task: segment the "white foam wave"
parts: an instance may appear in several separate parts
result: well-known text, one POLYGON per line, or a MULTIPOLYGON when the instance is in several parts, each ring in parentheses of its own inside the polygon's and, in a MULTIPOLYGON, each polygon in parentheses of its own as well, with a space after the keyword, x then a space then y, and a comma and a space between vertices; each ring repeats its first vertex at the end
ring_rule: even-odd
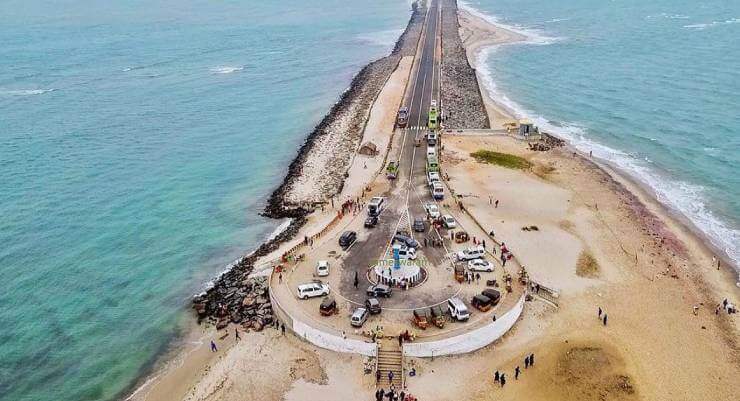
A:
POLYGON ((210 68, 210 72, 214 74, 228 74, 241 71, 245 68, 242 66, 218 66, 220 67, 216 67, 210 68))
POLYGON ((13 96, 24 96, 37 95, 46 93, 56 91, 56 89, 28 89, 26 90, 0 90, 0 95, 13 96))
POLYGON ((357 35, 357 39, 363 42, 373 45, 381 46, 390 48, 390 47, 394 46, 399 37, 403 33, 403 29, 394 29, 390 30, 379 31, 357 35))
POLYGON ((683 28, 698 30, 702 30, 722 25, 726 25, 740 23, 740 18, 732 18, 732 19, 721 21, 713 21, 709 23, 702 23, 696 24, 684 25, 683 28))
POLYGON ((549 23, 554 23, 567 21, 570 19, 566 18, 554 18, 544 22, 549 23))
POLYGON ((529 27, 525 27, 517 25, 510 25, 502 23, 500 21, 497 17, 478 10, 465 1, 458 1, 458 7, 477 17, 482 19, 494 26, 514 32, 524 36, 527 44, 547 45, 564 39, 565 38, 552 37, 547 35, 541 30, 529 27))
POLYGON ((703 233, 708 237, 714 246, 726 252, 736 265, 740 265, 740 230, 731 228, 707 207, 705 197, 705 188, 678 180, 672 179, 659 172, 649 159, 608 147, 589 138, 585 128, 576 124, 555 122, 526 109, 503 93, 496 84, 491 70, 487 66, 487 59, 502 45, 496 45, 482 49, 476 56, 478 70, 484 90, 503 108, 518 118, 527 118, 531 120, 545 132, 550 132, 567 141, 578 150, 584 153, 593 152, 594 157, 605 161, 623 171, 653 191, 658 201, 686 217, 703 233))
POLYGON ((644 18, 649 20, 659 18, 672 19, 689 19, 690 17, 686 15, 678 14, 664 13, 662 13, 658 15, 649 15, 644 18))

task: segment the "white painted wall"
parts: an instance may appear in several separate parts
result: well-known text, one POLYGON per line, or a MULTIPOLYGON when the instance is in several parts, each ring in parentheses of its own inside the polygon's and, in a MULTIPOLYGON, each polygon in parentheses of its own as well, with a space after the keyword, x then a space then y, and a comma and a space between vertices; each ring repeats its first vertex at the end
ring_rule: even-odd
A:
POLYGON ((404 355, 411 357, 426 357, 451 355, 460 354, 471 352, 486 346, 503 336, 517 321, 523 310, 525 296, 523 295, 513 308, 493 322, 464 334, 436 341, 408 343, 403 345, 404 355))

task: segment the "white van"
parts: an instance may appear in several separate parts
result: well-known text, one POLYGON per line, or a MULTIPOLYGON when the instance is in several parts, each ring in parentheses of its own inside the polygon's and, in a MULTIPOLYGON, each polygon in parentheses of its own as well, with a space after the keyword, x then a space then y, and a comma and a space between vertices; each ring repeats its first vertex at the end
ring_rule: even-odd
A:
POLYGON ((372 197, 368 204, 368 216, 379 216, 385 206, 385 197, 372 197))
POLYGON ((320 282, 312 282, 310 283, 302 284, 297 287, 298 291, 298 298, 305 299, 327 295, 330 293, 330 289, 328 285, 320 282))
POLYGON ((466 321, 469 319, 470 315, 467 308, 463 302, 457 297, 454 297, 449 299, 447 303, 448 309, 452 318, 458 321, 466 321))
POLYGON ((442 200, 444 197, 444 188, 441 182, 437 181, 433 182, 430 187, 430 191, 432 196, 435 200, 442 200))
POLYGON ((426 156, 429 157, 436 157, 436 147, 432 146, 428 146, 427 149, 426 156))
POLYGON ((360 307, 355 310, 351 316, 350 322, 353 327, 360 327, 364 324, 368 317, 369 313, 367 309, 360 307))

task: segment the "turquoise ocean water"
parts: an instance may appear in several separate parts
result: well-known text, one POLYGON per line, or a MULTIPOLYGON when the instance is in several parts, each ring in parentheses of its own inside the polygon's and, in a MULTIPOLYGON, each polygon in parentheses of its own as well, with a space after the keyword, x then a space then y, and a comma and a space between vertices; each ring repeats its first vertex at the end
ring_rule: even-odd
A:
POLYGON ((302 141, 348 85, 353 75, 369 61, 386 54, 406 24, 410 11, 408 1, 230 1, 166 0, 114 2, 92 1, 7 0, 0 3, 0 300, 0 401, 56 401, 109 400, 121 395, 169 344, 189 310, 189 299, 233 260, 256 246, 280 224, 257 216, 269 192, 278 185, 302 141))
POLYGON ((652 191, 660 201, 687 218, 718 248, 726 252, 736 265, 740 263, 740 44, 740 2, 716 0, 623 0, 601 1, 575 0, 552 1, 532 0, 466 0, 462 5, 493 22, 511 27, 530 36, 528 43, 486 49, 481 55, 484 86, 518 115, 530 117, 546 130, 562 135, 584 152, 593 151, 594 155, 627 172, 652 191))

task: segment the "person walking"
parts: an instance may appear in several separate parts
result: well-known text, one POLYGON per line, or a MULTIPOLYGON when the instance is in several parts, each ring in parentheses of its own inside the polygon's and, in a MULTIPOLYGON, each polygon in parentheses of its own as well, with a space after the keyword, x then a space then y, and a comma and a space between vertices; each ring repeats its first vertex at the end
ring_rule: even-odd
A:
POLYGON ((534 359, 534 355, 533 353, 529 355, 530 363, 529 361, 531 367, 532 366, 534 365, 535 357, 534 359))
POLYGON ((282 273, 280 273, 279 276, 279 284, 283 283, 282 282, 282 273))
POLYGON ((401 391, 399 395, 399 399, 400 401, 404 401, 405 399, 406 393, 403 391, 401 391))
POLYGON ((217 352, 218 350, 218 349, 214 341, 212 339, 210 342, 210 348, 212 352, 217 352))
POLYGON ((376 371, 376 383, 380 383, 381 377, 381 371, 382 370, 378 369, 376 371))
POLYGON ((358 273, 359 272, 355 271, 354 281, 354 285, 355 289, 357 289, 359 284, 359 280, 358 273))
POLYGON ((606 313, 605 313, 603 317, 603 325, 606 326, 607 324, 608 317, 606 313))
POLYGON ((500 374, 498 370, 496 372, 495 370, 494 376, 494 380, 495 382, 499 382, 500 378, 500 374))
POLYGON ((235 328, 235 340, 238 341, 241 339, 238 329, 239 328, 235 328))
POLYGON ((600 320, 602 316, 602 314, 603 312, 601 307, 598 307, 598 316, 600 320))
POLYGON ((504 374, 502 374, 500 378, 500 383, 502 388, 503 388, 506 382, 506 379, 504 374))
POLYGON ((520 368, 518 365, 515 369, 515 380, 518 380, 518 378, 520 374, 520 368))
POLYGON ((392 384, 392 382, 394 375, 392 371, 389 371, 388 374, 388 380, 389 384, 392 384))
POLYGON ((286 332, 285 325, 282 323, 281 323, 281 327, 282 335, 285 335, 285 330, 286 332))
POLYGON ((495 208, 497 208, 499 204, 499 200, 497 198, 495 201, 495 208))
POLYGON ((525 368, 526 370, 529 366, 530 365, 529 360, 529 356, 526 356, 525 359, 525 368))

